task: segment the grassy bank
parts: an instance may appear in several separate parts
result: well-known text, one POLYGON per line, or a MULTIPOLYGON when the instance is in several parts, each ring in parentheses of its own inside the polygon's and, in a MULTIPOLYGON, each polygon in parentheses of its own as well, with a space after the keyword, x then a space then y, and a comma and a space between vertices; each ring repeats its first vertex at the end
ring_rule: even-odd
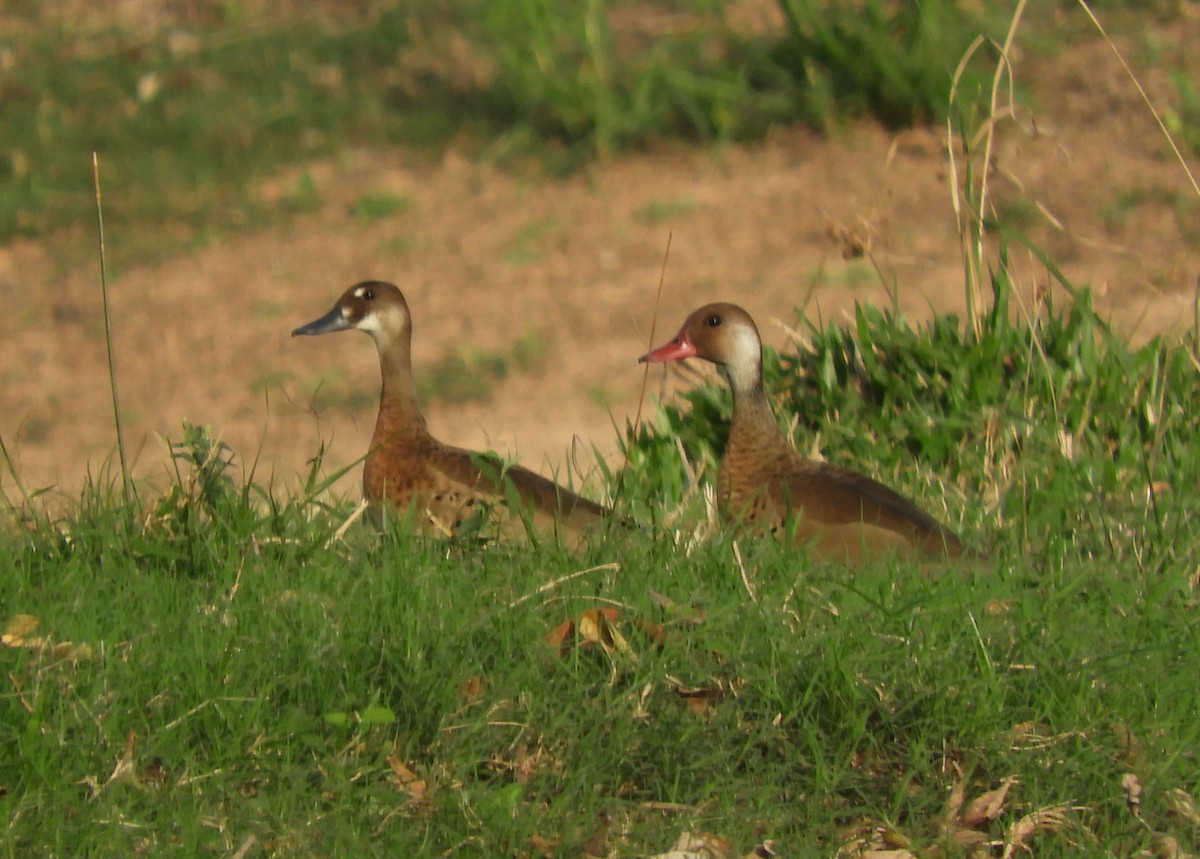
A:
MULTIPOLYGON (((948 110, 952 77, 967 45, 976 37, 1002 42, 1011 8, 981 14, 975 5, 942 0, 905 4, 780 0, 752 14, 728 12, 722 4, 616 4, 527 0, 491 4, 424 2, 383 5, 356 12, 300 7, 250 15, 229 4, 198 4, 196 12, 140 29, 81 22, 35 6, 12 12, 13 25, 0 39, 0 91, 5 106, 0 141, 0 245, 22 236, 40 238, 93 230, 91 152, 100 155, 113 262, 120 267, 280 222, 323 205, 319 188, 302 168, 288 183, 268 182, 285 170, 356 148, 402 146, 414 157, 441 152, 447 144, 484 158, 563 169, 661 140, 755 140, 775 125, 800 123, 824 130, 866 115, 894 129, 942 118, 948 110)), ((1177 98, 1166 117, 1187 143, 1196 101, 1182 50, 1173 47, 1168 9, 1154 18, 1164 28, 1140 47, 1148 62, 1171 66, 1177 98)), ((1036 53, 1052 53, 1064 29, 1086 35, 1090 25, 1072 3, 1055 15, 1041 8, 1028 15, 1021 43, 1036 53)), ((964 112, 983 94, 997 51, 986 47, 965 70, 956 98, 964 112)), ((1142 33, 1148 13, 1109 3, 1102 9, 1118 32, 1142 33)), ((90 251, 87 241, 64 243, 63 263, 78 264, 90 251)))
POLYGON ((830 329, 770 362, 769 384, 782 409, 803 406, 800 439, 821 433, 830 455, 875 473, 936 511, 987 557, 932 568, 886 561, 853 572, 768 543, 692 539, 706 528, 700 497, 682 476, 706 465, 721 443, 722 392, 703 388, 632 438, 620 504, 639 527, 573 555, 554 547, 486 547, 355 528, 335 537, 350 508, 245 482, 195 431, 177 446, 182 478, 166 495, 127 502, 92 488, 74 513, 57 522, 8 516, 0 558, 7 686, 0 696, 3 806, 10 812, 0 855, 187 853, 191 855, 647 855, 666 851, 689 833, 737 857, 768 841, 782 853, 851 854, 888 845, 922 855, 969 855, 985 843, 1033 846, 1038 856, 1126 855, 1196 838, 1197 721, 1189 659, 1196 647, 1196 570, 1200 541, 1191 528, 1200 469, 1188 418, 1200 405, 1193 344, 1151 343, 1135 351, 1107 334, 1080 294, 1075 303, 1022 324, 995 314, 978 336, 947 317, 919 327, 865 308, 856 329, 830 329), (833 431, 849 415, 858 432, 833 431))

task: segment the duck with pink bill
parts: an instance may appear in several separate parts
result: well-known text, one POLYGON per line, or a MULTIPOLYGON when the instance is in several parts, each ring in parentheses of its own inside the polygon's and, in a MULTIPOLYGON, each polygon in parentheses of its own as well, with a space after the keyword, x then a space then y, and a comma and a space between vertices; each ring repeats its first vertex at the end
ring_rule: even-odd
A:
POLYGON ((890 554, 921 557, 958 557, 965 551, 957 536, 899 493, 862 474, 805 457, 798 453, 781 431, 764 390, 761 339, 752 317, 740 306, 714 302, 690 313, 675 338, 641 357, 640 362, 656 363, 695 358, 712 362, 731 388, 733 399, 732 425, 720 467, 716 489, 717 503, 723 517, 753 533, 791 536, 817 558, 855 562, 890 554))

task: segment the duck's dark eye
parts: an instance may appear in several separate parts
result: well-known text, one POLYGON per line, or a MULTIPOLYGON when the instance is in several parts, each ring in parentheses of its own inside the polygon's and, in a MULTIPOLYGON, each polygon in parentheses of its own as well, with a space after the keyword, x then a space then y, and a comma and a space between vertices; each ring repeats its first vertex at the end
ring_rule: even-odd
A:
POLYGON ((374 299, 375 295, 374 289, 370 287, 366 287, 362 293, 362 298, 365 300, 370 301, 374 299))
POLYGON ((722 316, 715 314, 709 316, 704 320, 704 324, 708 327, 713 328, 720 326, 722 323, 722 316))

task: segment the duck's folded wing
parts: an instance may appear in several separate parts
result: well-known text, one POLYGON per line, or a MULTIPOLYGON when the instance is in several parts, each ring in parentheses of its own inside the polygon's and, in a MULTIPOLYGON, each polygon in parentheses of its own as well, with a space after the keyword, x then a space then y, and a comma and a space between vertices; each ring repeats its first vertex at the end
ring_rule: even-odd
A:
POLYGON ((581 496, 532 471, 517 465, 508 465, 492 454, 477 453, 457 448, 444 447, 426 458, 426 471, 430 481, 445 487, 442 500, 460 507, 483 504, 510 508, 515 501, 522 507, 518 514, 523 518, 531 518, 539 526, 552 522, 570 527, 587 527, 595 524, 612 513, 609 508, 581 496))
POLYGON ((916 544, 931 550, 957 554, 962 551, 961 543, 955 535, 905 497, 886 486, 860 473, 823 463, 810 463, 808 467, 785 478, 782 488, 790 508, 801 515, 806 527, 841 526, 859 523, 893 532, 916 544))

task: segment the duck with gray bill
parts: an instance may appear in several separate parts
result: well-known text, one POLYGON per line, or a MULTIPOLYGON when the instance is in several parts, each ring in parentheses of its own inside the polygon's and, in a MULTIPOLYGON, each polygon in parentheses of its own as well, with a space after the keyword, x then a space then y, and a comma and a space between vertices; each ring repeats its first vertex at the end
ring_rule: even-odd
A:
POLYGON ((588 534, 604 524, 611 510, 519 465, 505 465, 498 457, 443 444, 431 436, 418 400, 411 359, 412 317, 400 288, 382 281, 363 281, 348 289, 327 314, 292 331, 293 336, 322 334, 353 329, 368 333, 377 347, 381 368, 381 393, 377 421, 363 469, 363 494, 377 513, 389 507, 412 516, 426 530, 445 535, 460 535, 482 523, 485 528, 496 526, 504 536, 524 538, 532 532, 553 535, 574 546, 584 542, 588 534), (520 512, 509 509, 513 503, 520 504, 520 512))

